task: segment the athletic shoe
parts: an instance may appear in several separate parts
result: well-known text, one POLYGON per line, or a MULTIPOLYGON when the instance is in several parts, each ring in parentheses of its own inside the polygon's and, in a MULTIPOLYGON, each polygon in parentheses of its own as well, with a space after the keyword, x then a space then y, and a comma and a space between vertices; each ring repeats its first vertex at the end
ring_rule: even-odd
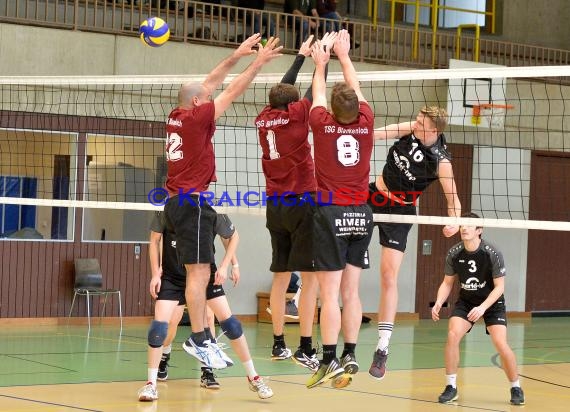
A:
POLYGON ((319 361, 317 357, 317 352, 315 348, 311 350, 310 354, 305 354, 300 347, 299 347, 294 354, 292 359, 298 364, 309 369, 313 372, 317 371, 319 367, 319 361))
POLYGON ((226 363, 227 367, 230 367, 234 365, 234 363, 230 357, 223 351, 218 343, 208 342, 207 345, 226 363))
POLYGON ((292 353, 290 349, 285 347, 275 346, 274 346, 272 350, 272 355, 271 359, 274 360, 284 360, 288 359, 292 357, 292 353))
POLYGON ((524 393, 521 387, 512 387, 510 391, 511 391, 511 396, 510 403, 513 405, 524 405, 525 403, 524 393))
POLYGON ((333 388, 339 389, 348 386, 352 381, 352 375, 355 375, 359 371, 359 366, 356 360, 355 354, 351 353, 348 353, 341 359, 340 364, 346 372, 344 374, 334 379, 331 384, 333 388))
POLYGON ((265 399, 269 398, 273 396, 273 392, 271 388, 265 383, 262 377, 257 376, 252 380, 248 379, 249 387, 251 391, 256 392, 261 399, 265 399))
POLYGON ((209 339, 204 342, 204 346, 200 346, 196 345, 192 339, 188 338, 182 345, 184 350, 190 355, 196 358, 200 363, 206 367, 217 369, 222 369, 227 367, 226 362, 211 348, 209 339))
POLYGON ((203 368, 201 377, 200 382, 200 386, 203 388, 209 389, 216 390, 220 388, 220 384, 217 381, 212 369, 208 368, 203 368))
POLYGON ((374 378, 380 380, 384 378, 386 371, 386 363, 388 355, 386 351, 382 351, 379 349, 377 349, 374 354, 372 363, 369 369, 369 374, 374 378))
POLYGON ((158 393, 156 387, 150 382, 149 382, 138 391, 138 395, 139 401, 144 402, 151 402, 158 399, 158 393))
POLYGON ((457 388, 455 388, 451 385, 447 385, 444 390, 444 392, 440 395, 438 399, 439 403, 442 403, 447 404, 457 400, 458 399, 458 395, 457 388))
POLYGON ((170 359, 170 354, 162 354, 161 360, 159 364, 157 378, 157 380, 162 381, 166 381, 168 377, 168 363, 170 359))
MULTIPOLYGON (((284 317, 290 319, 294 320, 298 320, 299 319, 298 310, 297 306, 293 300, 288 300, 286 303, 285 312, 284 317)), ((268 306, 266 309, 267 313, 272 314, 271 308, 268 306)))
POLYGON ((315 387, 324 383, 330 380, 338 377, 345 372, 340 364, 338 359, 334 358, 328 365, 321 363, 317 371, 308 381, 306 385, 308 389, 315 387))

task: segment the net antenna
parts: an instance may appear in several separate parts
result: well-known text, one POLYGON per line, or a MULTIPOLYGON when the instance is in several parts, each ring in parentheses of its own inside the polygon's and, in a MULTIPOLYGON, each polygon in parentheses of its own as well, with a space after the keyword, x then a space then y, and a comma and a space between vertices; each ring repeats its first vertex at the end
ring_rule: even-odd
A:
POLYGON ((515 108, 514 105, 505 104, 483 103, 485 104, 474 105, 472 108, 471 124, 475 126, 483 126, 490 129, 503 129, 504 127, 507 110, 515 108))

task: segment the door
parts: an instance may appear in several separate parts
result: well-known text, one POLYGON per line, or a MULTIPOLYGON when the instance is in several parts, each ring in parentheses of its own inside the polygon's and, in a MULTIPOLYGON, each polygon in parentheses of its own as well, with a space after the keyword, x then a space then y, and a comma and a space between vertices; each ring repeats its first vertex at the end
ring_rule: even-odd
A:
MULTIPOLYGON (((528 237, 527 268, 526 299, 526 311, 542 311, 565 310, 570 309, 570 300, 566 286, 568 277, 567 253, 570 242, 570 233, 562 231, 551 231, 529 230, 528 237)), ((529 208, 529 218, 533 220, 570 221, 570 153, 542 152, 536 151, 532 153, 529 208)))
MULTIPOLYGON (((431 318, 431 308, 436 297, 437 290, 443 279, 445 258, 449 248, 460 240, 459 234, 449 238, 445 238, 442 233, 442 225, 420 225, 418 229, 418 246, 416 284, 416 310, 421 318, 431 318)), ((461 144, 448 144, 448 148, 452 155, 452 162, 455 180, 463 211, 470 211, 471 203, 472 172, 473 158, 473 146, 461 144)), ((419 215, 447 216, 447 205, 441 186, 438 182, 433 182, 420 198, 419 209, 419 215)), ((459 290, 455 287, 449 299, 450 302, 454 302, 459 290)), ((443 319, 448 316, 448 311, 442 310, 441 315, 443 319)))

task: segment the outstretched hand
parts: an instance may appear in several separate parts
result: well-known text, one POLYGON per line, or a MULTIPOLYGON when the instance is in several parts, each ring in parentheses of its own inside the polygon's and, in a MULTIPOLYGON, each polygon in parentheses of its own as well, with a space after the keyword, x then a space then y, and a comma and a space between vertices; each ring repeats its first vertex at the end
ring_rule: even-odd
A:
POLYGON ((330 56, 330 48, 324 48, 321 41, 317 40, 313 46, 311 55, 316 65, 325 65, 329 62, 330 56))
POLYGON ((258 48, 256 60, 262 64, 266 64, 273 59, 282 55, 281 51, 283 48, 283 46, 278 46, 280 39, 275 37, 271 37, 266 42, 265 46, 258 42, 258 48))
POLYGON ((323 35, 323 36, 321 40, 321 44, 329 50, 332 50, 335 44, 338 34, 337 32, 328 32, 323 35))
POLYGON ((302 44, 299 50, 298 54, 300 54, 306 57, 310 57, 312 48, 312 44, 314 37, 314 35, 310 35, 302 44))
POLYGON ((344 29, 339 31, 336 41, 334 45, 334 49, 335 53, 339 58, 342 57, 348 56, 350 48, 350 35, 347 30, 344 29))
POLYGON ((256 53, 256 50, 253 48, 261 41, 261 34, 257 33, 244 40, 240 45, 234 52, 236 56, 240 58, 248 56, 256 53))

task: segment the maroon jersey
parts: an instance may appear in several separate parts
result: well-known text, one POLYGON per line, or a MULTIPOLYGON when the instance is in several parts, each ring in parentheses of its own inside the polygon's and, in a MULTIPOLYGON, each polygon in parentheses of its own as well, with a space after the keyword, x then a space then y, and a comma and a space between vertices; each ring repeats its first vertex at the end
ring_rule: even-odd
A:
POLYGON ((370 107, 366 102, 360 102, 359 115, 356 121, 347 125, 338 123, 330 113, 322 106, 311 109, 309 122, 313 132, 317 190, 319 194, 319 201, 327 203, 331 202, 338 205, 358 205, 365 204, 368 191, 370 167, 370 162, 373 146, 374 116, 370 107))
POLYGON ((307 192, 314 192, 316 188, 316 183, 314 175, 314 164, 311 154, 311 147, 308 141, 308 120, 311 103, 308 99, 304 98, 297 102, 289 103, 287 111, 274 109, 269 106, 265 107, 256 119, 256 127, 258 128, 259 142, 262 149, 262 166, 266 181, 266 188, 267 196, 281 195, 286 192, 293 194, 299 194, 307 192))
POLYGON ((212 138, 216 128, 214 119, 215 111, 215 106, 212 101, 191 109, 174 109, 169 116, 166 126, 167 136, 166 144, 167 176, 165 187, 171 196, 178 194, 181 190, 185 192, 191 191, 200 192, 207 190, 210 182, 216 182, 215 169, 215 158, 212 138))

